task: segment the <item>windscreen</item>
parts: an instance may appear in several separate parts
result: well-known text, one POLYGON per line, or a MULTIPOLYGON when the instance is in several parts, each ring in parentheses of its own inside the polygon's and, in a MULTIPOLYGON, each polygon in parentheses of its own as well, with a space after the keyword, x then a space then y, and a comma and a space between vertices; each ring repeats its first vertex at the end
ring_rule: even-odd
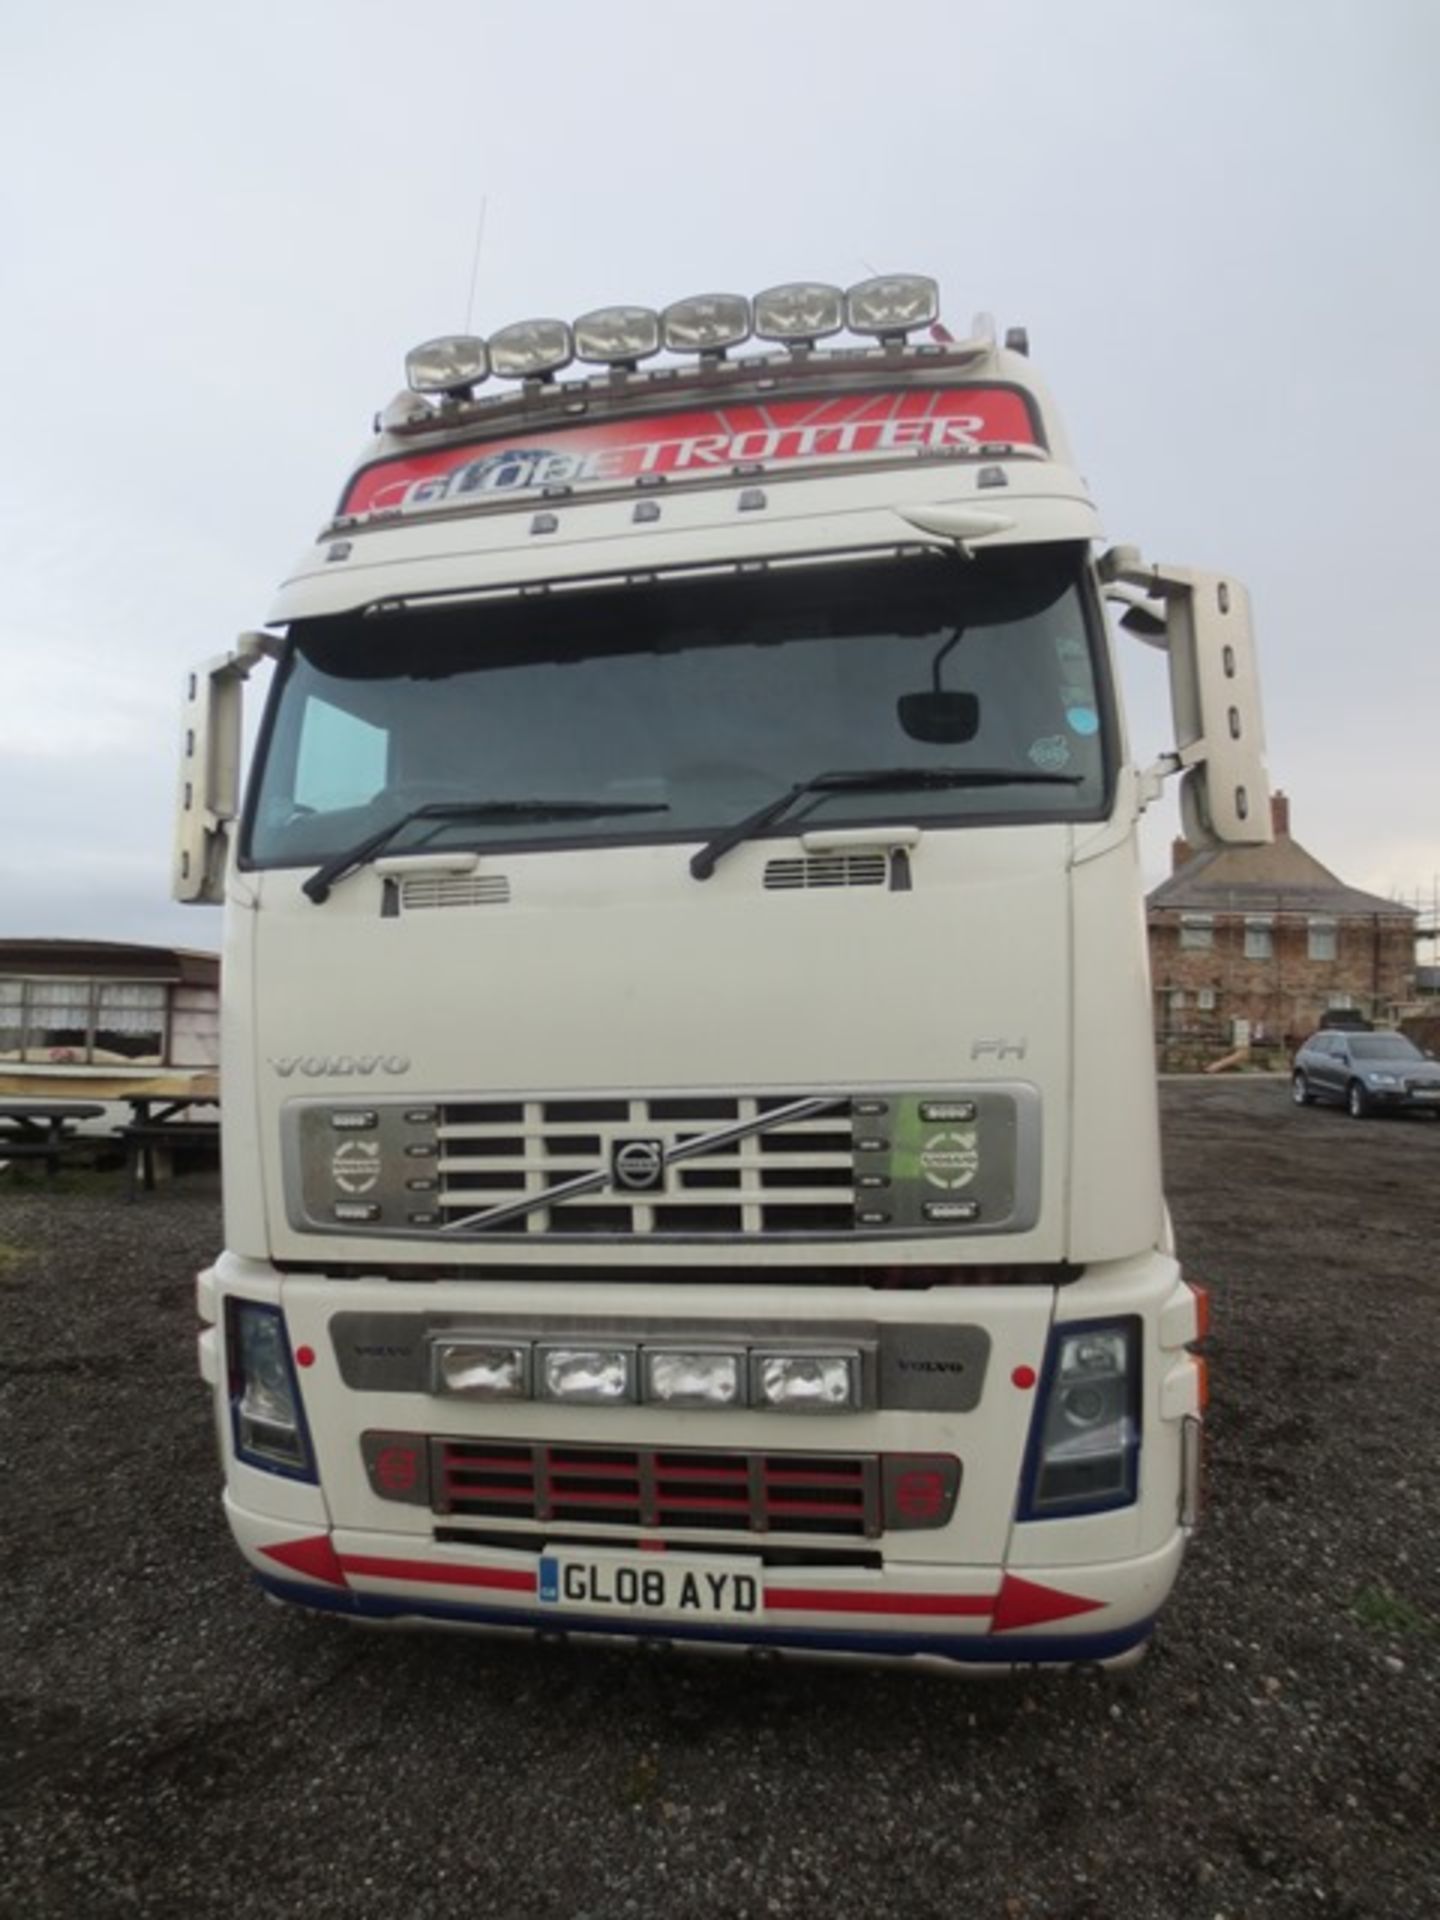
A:
POLYGON ((1383 1033, 1355 1037, 1350 1040, 1351 1056, 1357 1060, 1381 1062, 1414 1061, 1424 1057, 1420 1050, 1406 1036, 1396 1033, 1383 1033))
POLYGON ((324 860, 423 805, 452 802, 538 803, 534 813, 407 825, 390 850, 691 840, 719 831, 797 783, 828 772, 906 769, 1013 772, 1015 783, 807 795, 776 831, 890 821, 961 824, 1097 817, 1106 802, 1108 707, 1080 546, 1005 549, 973 558, 927 553, 861 562, 733 570, 297 624, 273 692, 248 823, 248 863, 275 867, 324 860), (571 803, 574 813, 545 817, 543 803, 571 803))

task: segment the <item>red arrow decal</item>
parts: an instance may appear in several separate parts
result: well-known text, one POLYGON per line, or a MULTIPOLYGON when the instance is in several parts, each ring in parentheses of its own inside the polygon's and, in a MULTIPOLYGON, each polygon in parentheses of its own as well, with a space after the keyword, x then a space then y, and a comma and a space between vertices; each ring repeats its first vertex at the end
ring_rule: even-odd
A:
POLYGON ((993 1634, 1053 1621, 1098 1610, 1108 1603, 1067 1593, 1005 1573, 996 1603, 991 1628, 993 1634))
POLYGON ((278 1563, 307 1577, 339 1587, 348 1587, 345 1571, 335 1552, 328 1533, 295 1541, 279 1543, 261 1548, 264 1554, 278 1563))

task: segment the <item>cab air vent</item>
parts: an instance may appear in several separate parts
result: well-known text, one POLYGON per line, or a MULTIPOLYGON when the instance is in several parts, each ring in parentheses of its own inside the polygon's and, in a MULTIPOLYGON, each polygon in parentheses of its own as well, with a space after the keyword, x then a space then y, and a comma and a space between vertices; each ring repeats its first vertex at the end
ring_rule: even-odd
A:
POLYGON ((887 875, 887 858, 883 851, 829 853, 798 858, 774 859, 767 863, 764 873, 764 885, 767 890, 788 890, 867 886, 884 887, 887 875))
POLYGON ((506 875, 417 875, 404 880, 401 887, 401 904, 405 911, 436 908, 461 907, 509 903, 510 885, 506 875))

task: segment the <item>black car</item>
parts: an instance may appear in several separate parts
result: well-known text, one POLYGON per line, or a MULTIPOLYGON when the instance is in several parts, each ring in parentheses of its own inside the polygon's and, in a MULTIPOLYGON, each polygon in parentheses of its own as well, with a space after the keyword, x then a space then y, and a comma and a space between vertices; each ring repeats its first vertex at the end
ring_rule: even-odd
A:
POLYGON ((1399 1032, 1363 1032, 1323 1031, 1310 1036, 1295 1053, 1291 1095, 1298 1106, 1321 1100, 1335 1100, 1357 1119, 1382 1110, 1427 1110, 1440 1116, 1440 1063, 1399 1032))

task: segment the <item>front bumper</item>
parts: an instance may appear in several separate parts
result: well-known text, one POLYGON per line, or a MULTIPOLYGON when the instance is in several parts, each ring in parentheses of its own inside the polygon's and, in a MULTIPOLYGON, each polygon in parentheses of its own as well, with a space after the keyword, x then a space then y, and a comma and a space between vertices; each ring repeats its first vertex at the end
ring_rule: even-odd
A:
POLYGON ((436 1625, 547 1638, 581 1637, 620 1642, 932 1662, 957 1670, 1123 1662, 1141 1651, 1178 1570, 1186 1535, 1178 1529, 1159 1551, 1136 1559, 1056 1569, 946 1568, 888 1560, 883 1570, 844 1568, 766 1568, 763 1612, 756 1621, 698 1624, 545 1605, 540 1598, 537 1553, 420 1542, 392 1535, 290 1526, 247 1511, 226 1496, 226 1511, 237 1541, 263 1590, 279 1600, 360 1620, 397 1625, 436 1625))
POLYGON ((1369 1087, 1366 1093, 1373 1107, 1393 1111, 1440 1113, 1440 1087, 1419 1089, 1400 1087, 1369 1087))

